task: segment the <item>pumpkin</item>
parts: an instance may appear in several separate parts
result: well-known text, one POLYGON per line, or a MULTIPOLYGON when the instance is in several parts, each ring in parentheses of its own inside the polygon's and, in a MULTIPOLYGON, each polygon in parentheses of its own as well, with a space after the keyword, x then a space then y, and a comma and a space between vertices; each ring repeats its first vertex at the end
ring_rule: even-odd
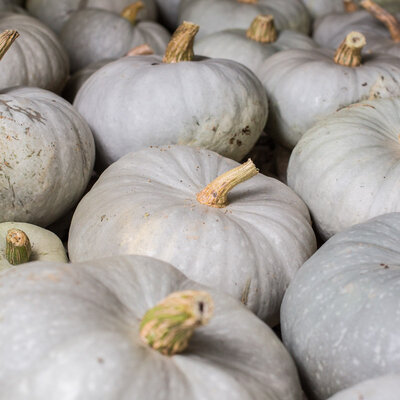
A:
POLYGON ((0 64, 0 88, 16 86, 33 86, 57 92, 61 91, 67 80, 69 72, 69 62, 67 54, 56 35, 47 27, 36 19, 26 15, 2 12, 0 15, 0 31, 7 29, 13 29, 18 31, 20 36, 3 58, 0 64))
POLYGON ((193 61, 193 38, 199 28, 195 24, 185 23, 177 30, 168 47, 164 59, 158 56, 135 56, 122 58, 105 66, 92 75, 80 89, 73 104, 88 122, 95 136, 99 167, 107 166, 129 152, 138 150, 151 145, 182 144, 205 147, 236 160, 241 160, 256 142, 265 125, 268 112, 268 103, 264 88, 254 74, 242 65, 231 60, 211 59, 193 61))
MULTIPOLYGON (((400 213, 389 213, 352 227, 334 236, 319 249, 300 269, 290 284, 283 301, 281 312, 281 325, 283 341, 294 358, 306 386, 314 399, 326 399, 339 391, 365 380, 400 372, 400 251, 400 213)), ((384 395, 380 399, 388 399, 384 395)))
MULTIPOLYGON (((90 8, 103 9, 120 14, 124 9, 132 3, 132 0, 47 0, 27 0, 26 7, 31 14, 42 21, 56 32, 59 33, 67 20, 74 11, 90 8)), ((141 0, 145 6, 139 13, 138 18, 141 19, 155 20, 157 16, 155 3, 154 0, 141 0)))
POLYGON ((307 34, 310 29, 310 17, 305 7, 301 1, 295 0, 182 0, 181 4, 179 21, 191 21, 201 26, 198 38, 220 31, 237 28, 243 29, 247 29, 253 19, 259 15, 273 14, 278 31, 279 30, 295 30, 307 34))
POLYGON ((69 235, 68 248, 72 262, 122 254, 139 254, 153 256, 171 263, 193 280, 218 288, 244 302, 252 311, 272 325, 277 323, 281 299, 287 286, 297 269, 316 249, 315 239, 310 223, 308 211, 304 204, 289 188, 278 181, 260 174, 234 188, 227 200, 227 192, 240 182, 253 176, 257 171, 251 161, 231 171, 240 164, 210 151, 183 146, 168 146, 158 148, 154 147, 126 155, 107 169, 89 192, 80 202, 73 216, 69 235))
POLYGON ((121 16, 109 11, 98 9, 85 9, 74 12, 70 17, 61 30, 60 37, 61 41, 67 50, 71 63, 71 71, 74 72, 85 67, 91 63, 100 61, 104 59, 118 58, 123 56, 133 47, 146 43, 158 54, 163 54, 170 38, 170 36, 166 29, 157 23, 148 21, 136 21, 137 14, 143 6, 142 1, 137 1, 129 7, 125 9, 121 16))
POLYGON ((353 225, 385 213, 400 211, 400 194, 397 189, 400 183, 400 144, 399 140, 400 122, 400 98, 368 101, 350 106, 321 121, 305 134, 292 152, 288 169, 288 183, 302 198, 308 206, 314 219, 316 229, 324 239, 353 225))
POLYGON ((4 222, 0 224, 0 271, 10 268, 14 265, 26 262, 41 261, 68 262, 64 247, 61 241, 53 232, 32 224, 15 222, 4 222))
POLYGON ((357 9, 357 4, 350 0, 303 0, 304 5, 305 5, 312 16, 314 18, 332 14, 333 13, 337 13, 345 11, 351 12, 357 9))
POLYGON ((0 300, 2 315, 0 322, 0 336, 9 343, 0 349, 0 393, 3 398, 23 399, 29 391, 29 399, 67 400, 71 398, 113 400, 123 397, 127 399, 172 400, 228 399, 233 400, 302 400, 301 391, 295 366, 283 345, 270 328, 263 323, 237 301, 215 290, 206 288, 188 279, 171 265, 152 258, 136 256, 125 256, 76 264, 47 263, 37 262, 13 268, 1 275, 0 300))
POLYGON ((195 41, 194 49, 195 53, 210 57, 230 59, 241 63, 249 68, 256 74, 259 67, 265 59, 282 50, 293 48, 311 49, 317 47, 316 43, 307 36, 299 32, 289 30, 285 30, 278 33, 275 27, 273 15, 262 15, 256 17, 248 29, 231 29, 214 33, 195 41))
POLYGON ((371 55, 363 60, 360 53, 365 43, 365 38, 361 33, 351 32, 345 39, 336 51, 325 49, 301 50, 289 50, 278 53, 265 60, 258 73, 270 100, 270 117, 268 121, 267 128, 278 142, 289 149, 293 148, 305 132, 309 129, 320 119, 347 105, 363 100, 372 95, 371 90, 377 83, 381 86, 380 97, 386 96, 385 91, 390 90, 398 91, 400 87, 400 59, 382 54, 371 55))

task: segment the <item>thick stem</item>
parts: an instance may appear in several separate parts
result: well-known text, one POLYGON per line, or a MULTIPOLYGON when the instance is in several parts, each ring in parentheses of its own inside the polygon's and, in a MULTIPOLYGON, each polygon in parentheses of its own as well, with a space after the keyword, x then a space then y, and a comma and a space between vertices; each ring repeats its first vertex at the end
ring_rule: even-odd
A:
POLYGON ((136 22, 138 12, 145 7, 143 2, 141 1, 136 1, 136 2, 132 4, 125 7, 121 13, 121 16, 129 21, 133 24, 137 23, 136 22))
POLYGON ((246 33, 247 37, 252 40, 263 43, 272 43, 276 41, 278 36, 275 26, 274 21, 274 17, 271 15, 260 15, 255 18, 252 22, 246 33))
POLYGON ((28 237, 24 231, 17 229, 11 229, 7 231, 6 240, 6 258, 11 265, 16 265, 28 262, 30 258, 32 250, 30 241, 28 237))
POLYGON ((15 30, 6 30, 0 34, 0 61, 2 58, 6 53, 14 41, 19 35, 19 33, 15 30))
POLYGON ((147 55, 152 55, 154 54, 154 50, 147 44, 143 44, 132 48, 128 53, 127 51, 126 56, 147 55))
POLYGON ((366 40, 364 35, 358 32, 350 32, 346 37, 337 50, 334 57, 334 61, 338 64, 349 67, 356 67, 360 66, 362 61, 361 52, 363 48, 366 44, 366 40))
POLYGON ((343 4, 345 9, 345 11, 349 13, 354 12, 358 10, 358 5, 352 0, 343 0, 343 4))
POLYGON ((190 337, 193 335, 195 328, 207 324, 212 315, 214 306, 212 298, 207 292, 197 291, 182 291, 171 294, 151 309, 147 311, 141 321, 140 328, 140 336, 143 341, 154 349, 165 355, 173 355, 182 352, 187 348, 190 337))
POLYGON ((258 170, 250 158, 247 162, 223 174, 218 177, 197 194, 197 200, 202 204, 218 208, 222 208, 228 206, 228 201, 227 197, 229 192, 237 185, 249 179, 257 174, 258 170))
POLYGON ((194 57, 193 46, 194 39, 199 29, 199 26, 193 23, 184 21, 176 30, 172 36, 170 41, 168 44, 163 60, 164 63, 177 63, 183 61, 192 61, 194 57))
POLYGON ((400 23, 395 16, 390 13, 375 3, 371 0, 362 0, 360 4, 369 12, 386 26, 390 33, 393 41, 400 42, 400 23))

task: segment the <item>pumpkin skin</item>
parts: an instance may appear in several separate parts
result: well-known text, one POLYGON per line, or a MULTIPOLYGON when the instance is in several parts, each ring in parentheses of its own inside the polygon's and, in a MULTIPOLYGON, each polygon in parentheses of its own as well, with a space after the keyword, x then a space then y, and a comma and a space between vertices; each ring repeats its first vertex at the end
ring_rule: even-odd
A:
POLYGON ((259 70, 258 74, 267 92, 270 103, 270 113, 267 128, 278 142, 289 149, 293 148, 307 130, 311 128, 318 120, 330 114, 347 105, 367 99, 371 94, 372 88, 376 85, 381 85, 380 97, 388 96, 387 92, 393 91, 398 94, 400 87, 400 62, 399 58, 381 54, 371 55, 365 58, 361 66, 357 67, 348 67, 337 64, 333 61, 334 51, 326 49, 315 49, 313 50, 289 50, 278 53, 267 59, 259 70))
POLYGON ((274 16, 276 26, 278 30, 295 30, 307 34, 310 28, 310 17, 304 5, 299 0, 259 0, 256 4, 242 3, 235 0, 187 0, 181 2, 180 15, 179 21, 191 21, 201 26, 201 28, 197 36, 198 39, 202 37, 219 31, 236 28, 247 29, 254 18, 259 15, 265 15, 270 14, 274 16))
POLYGON ((54 33, 46 26, 31 16, 11 13, 0 12, 0 30, 10 29, 14 29, 18 30, 20 37, 13 44, 2 59, 0 65, 0 88, 5 88, 15 86, 31 86, 38 87, 60 93, 67 80, 69 72, 69 62, 67 53, 54 33))
POLYGON ((339 391, 365 380, 374 378, 385 374, 400 373, 400 293, 399 289, 400 281, 400 213, 391 213, 380 216, 335 235, 316 252, 300 269, 291 283, 285 295, 281 311, 281 322, 282 336, 285 344, 294 358, 304 382, 315 399, 325 399, 339 391))
POLYGON ((400 390, 400 374, 391 374, 362 382, 348 389, 341 391, 328 399, 331 400, 353 400, 357 399, 368 400, 396 400, 399 398, 400 390))
POLYGON ((80 202, 72 219, 68 244, 70 258, 73 262, 122 254, 137 254, 153 256, 171 263, 193 280, 214 286, 240 300, 247 291, 247 306, 261 318, 273 325, 278 321, 281 298, 291 278, 298 268, 316 249, 315 238, 311 228, 307 207, 288 187, 277 181, 259 174, 231 191, 231 203, 225 208, 216 208, 203 205, 196 200, 196 194, 216 177, 239 164, 210 151, 183 146, 168 146, 159 148, 151 148, 127 155, 116 162, 104 172, 88 194, 80 202))
POLYGON ((9 229, 15 228, 24 231, 29 238, 32 248, 32 252, 30 262, 38 261, 57 262, 62 262, 67 263, 68 259, 63 245, 60 239, 52 232, 32 224, 17 222, 4 222, 0 224, 0 271, 13 267, 13 265, 9 263, 5 256, 6 244, 5 238, 9 229))
POLYGON ((364 102, 348 107, 321 121, 305 134, 292 152, 288 169, 288 185, 299 194, 309 207, 318 231, 324 239, 353 225, 385 213, 400 211, 400 201, 398 188, 400 184, 400 145, 399 141, 400 121, 400 100, 396 98, 364 102))
MULTIPOLYGON (((122 12, 124 8, 133 3, 135 0, 61 0, 27 0, 26 7, 30 13, 50 27, 56 32, 59 33, 72 12, 88 8, 104 9, 118 14, 122 12)), ((154 0, 141 0, 144 4, 145 8, 139 11, 139 19, 155 20, 157 17, 156 8, 154 0)))
POLYGON ((0 182, 0 197, 3 206, 0 211, 0 222, 13 221, 28 222, 45 227, 55 221, 75 205, 80 198, 89 181, 94 162, 94 141, 88 125, 70 104, 55 94, 38 88, 17 88, 3 91, 0 97, 0 121, 2 133, 0 137, 0 157, 1 161, 0 182))
POLYGON ((35 263, 12 269, 1 276, 0 299, 2 313, 0 338, 7 338, 10 345, 1 347, 0 397, 16 400, 24 399, 28 390, 30 399, 70 400, 72 390, 74 399, 96 400, 133 399, 164 400, 219 400, 223 399, 242 400, 302 400, 301 391, 295 366, 284 346, 271 330, 237 301, 212 289, 206 289, 211 294, 215 305, 214 314, 209 324, 196 330, 185 353, 165 357, 146 345, 139 339, 139 323, 146 311, 172 292, 183 290, 205 290, 203 286, 190 280, 170 265, 155 259, 137 256, 126 256, 77 264, 35 263))
POLYGON ((211 59, 170 64, 163 63, 160 56, 133 56, 122 58, 105 66, 93 74, 80 89, 73 104, 89 124, 95 137, 98 163, 102 166, 107 166, 126 154, 152 145, 183 144, 208 148, 230 158, 241 160, 255 144, 265 125, 268 113, 268 103, 264 89, 255 75, 241 64, 229 60, 211 59))
POLYGON ((60 34, 60 38, 70 57, 71 63, 71 71, 74 72, 92 63, 105 59, 122 57, 133 47, 146 43, 153 49, 156 54, 163 54, 170 38, 170 35, 166 29, 160 25, 154 22, 144 21, 133 24, 129 21, 121 16, 109 11, 97 9, 84 9, 73 13, 63 27, 60 34))

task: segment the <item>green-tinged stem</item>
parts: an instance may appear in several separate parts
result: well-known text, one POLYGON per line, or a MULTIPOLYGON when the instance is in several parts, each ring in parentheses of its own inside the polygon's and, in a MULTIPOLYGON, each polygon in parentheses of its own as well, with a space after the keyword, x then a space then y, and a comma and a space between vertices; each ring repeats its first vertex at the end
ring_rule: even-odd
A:
POLYGON ((194 57, 193 46, 194 39, 199 29, 199 26, 193 23, 184 21, 176 30, 172 36, 170 41, 168 44, 163 60, 164 63, 177 63, 183 61, 192 61, 194 57))
POLYGON ((19 33, 15 30, 4 30, 0 35, 0 60, 1 60, 8 50, 12 44, 19 35, 19 33))
POLYGON ((378 5, 371 0, 362 0, 360 4, 363 7, 386 26, 390 33, 393 41, 400 42, 400 23, 395 16, 390 13, 383 8, 378 5))
POLYGON ((147 44, 143 44, 132 48, 128 53, 127 51, 126 56, 147 55, 152 55, 154 54, 154 50, 147 44))
POLYGON ((17 229, 11 229, 7 231, 6 240, 6 258, 11 265, 16 265, 28 262, 30 258, 32 250, 30 241, 26 233, 21 230, 17 229))
POLYGON ((260 15, 255 18, 252 22, 246 33, 247 37, 252 40, 263 43, 272 43, 276 41, 278 36, 275 26, 274 21, 274 17, 271 15, 260 15))
POLYGON ((350 12, 348 13, 354 12, 358 10, 358 5, 352 0, 343 0, 343 4, 346 12, 350 12))
POLYGON ((136 22, 138 12, 145 7, 142 1, 136 1, 136 2, 124 8, 125 9, 121 12, 121 16, 129 21, 133 24, 137 23, 136 22))
POLYGON ((256 175, 258 170, 250 158, 247 162, 221 175, 209 184, 200 192, 196 196, 197 200, 202 204, 218 208, 222 208, 228 206, 228 194, 234 187, 256 175))
POLYGON ((182 291, 171 294, 151 309, 146 312, 141 321, 140 328, 140 336, 143 341, 154 349, 165 355, 173 355, 182 352, 187 348, 189 340, 197 327, 207 324, 213 313, 214 306, 212 298, 207 292, 199 291, 182 291))
POLYGON ((357 67, 361 65, 362 61, 361 51, 366 44, 366 40, 364 35, 358 32, 350 32, 346 37, 337 50, 334 57, 334 61, 338 64, 349 67, 357 67))

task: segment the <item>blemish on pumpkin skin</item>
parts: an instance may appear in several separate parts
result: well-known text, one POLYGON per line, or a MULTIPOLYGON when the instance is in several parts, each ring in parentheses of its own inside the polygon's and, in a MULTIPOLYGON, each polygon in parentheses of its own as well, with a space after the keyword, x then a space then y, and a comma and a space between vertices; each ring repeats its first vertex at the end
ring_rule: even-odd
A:
POLYGON ((242 294, 241 299, 242 304, 247 305, 248 301, 249 294, 250 290, 251 283, 251 279, 250 277, 247 281, 242 294))

